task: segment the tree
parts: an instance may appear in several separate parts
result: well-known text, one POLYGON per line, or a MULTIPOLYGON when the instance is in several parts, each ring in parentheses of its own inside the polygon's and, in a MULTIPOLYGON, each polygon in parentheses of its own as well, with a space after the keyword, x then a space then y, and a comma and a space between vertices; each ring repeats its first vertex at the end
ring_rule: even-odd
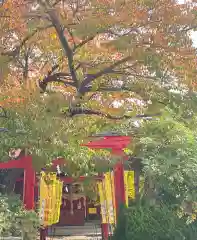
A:
MULTIPOLYGON (((167 201, 167 203, 181 205, 187 203, 196 202, 196 156, 197 152, 196 131, 192 127, 192 125, 189 126, 167 114, 167 115, 159 120, 143 123, 136 133, 134 140, 133 152, 134 156, 140 158, 143 164, 143 174, 145 175, 146 181, 145 197, 149 200, 154 203, 158 201, 167 201)), ((190 203, 190 208, 189 212, 190 214, 193 210, 190 203)))
POLYGON ((190 213, 196 209, 196 206, 192 206, 192 202, 196 202, 196 151, 197 147, 196 136, 196 102, 197 98, 196 93, 176 91, 170 94, 171 103, 163 109, 162 117, 157 118, 150 121, 146 120, 138 121, 133 121, 129 120, 120 124, 119 126, 114 126, 113 131, 118 129, 124 134, 129 134, 133 136, 132 143, 129 147, 133 157, 141 161, 143 167, 141 174, 145 176, 146 180, 144 197, 154 204, 158 201, 164 201, 171 204, 184 204, 186 211, 190 213))
MULTIPOLYGON (((64 99, 61 95, 54 95, 52 99, 47 96, 43 97, 38 93, 31 96, 26 91, 22 90, 18 92, 19 96, 23 95, 23 102, 18 103, 10 101, 4 101, 4 108, 5 114, 0 119, 0 126, 9 130, 1 133, 0 150, 0 158, 2 162, 10 158, 7 154, 13 149, 25 149, 25 153, 33 154, 34 158, 35 169, 39 171, 45 166, 51 163, 52 160, 58 157, 63 157, 66 161, 66 173, 75 177, 77 177, 86 173, 94 173, 95 168, 95 164, 92 159, 95 155, 95 151, 80 146, 81 142, 88 140, 88 136, 97 132, 98 129, 104 128, 106 123, 99 120, 91 116, 87 118, 73 119, 63 117, 59 112, 59 104, 61 104, 64 99)), ((106 151, 97 151, 97 155, 106 156, 106 151)), ((15 97, 11 98, 13 100, 18 98, 15 93, 15 97)))
MULTIPOLYGON (((26 2, 22 1, 8 1, 3 5, 2 18, 6 18, 2 30, 6 28, 6 32, 2 31, 2 38, 5 48, 1 56, 11 59, 12 65, 10 69, 18 74, 21 82, 28 82, 40 79, 39 86, 44 93, 50 84, 55 82, 64 86, 65 100, 63 112, 70 117, 83 114, 88 115, 96 115, 113 119, 120 119, 138 115, 143 116, 150 100, 154 103, 163 103, 163 93, 168 93, 172 88, 193 89, 192 82, 195 82, 195 51, 192 47, 192 43, 188 33, 196 27, 196 16, 195 3, 192 2, 182 5, 173 0, 155 1, 98 1, 94 0, 88 1, 40 1, 32 0, 26 2), (145 104, 143 107, 129 98, 138 98, 145 104)), ((151 114, 159 114, 164 105, 169 104, 169 97, 167 101, 151 114)))
POLYGON ((71 159, 75 169, 83 162, 84 168, 88 166, 87 161, 81 161, 80 155, 85 160, 87 154, 92 157, 94 152, 82 150, 80 154, 76 151, 82 138, 106 128, 121 128, 137 118, 153 116, 159 116, 168 108, 173 109, 173 115, 177 114, 182 122, 187 125, 188 117, 193 117, 190 123, 194 120, 196 99, 195 92, 196 70, 195 53, 189 33, 196 28, 196 11, 195 2, 192 1, 186 4, 179 4, 174 0, 152 1, 97 1, 93 0, 89 1, 40 1, 13 1, 9 0, 5 3, 1 9, 2 26, 0 34, 2 41, 1 60, 9 71, 1 90, 3 95, 18 95, 26 94, 24 107, 13 106, 9 120, 1 118, 2 126, 12 129, 12 133, 6 133, 9 140, 4 139, 2 145, 3 157, 9 148, 14 147, 25 146, 42 158, 42 163, 56 156, 63 155, 71 159), (36 81, 43 94, 44 91, 49 93, 43 102, 37 90, 30 88, 36 81), (19 82, 25 91, 15 87, 10 89, 15 79, 19 82), (17 128, 25 130, 23 137, 15 133, 17 128), (71 140, 74 135, 80 139, 71 140), (69 144, 65 143, 69 138, 69 144), (28 85, 27 89, 23 85, 28 85), (179 108, 180 103, 183 107, 179 108))

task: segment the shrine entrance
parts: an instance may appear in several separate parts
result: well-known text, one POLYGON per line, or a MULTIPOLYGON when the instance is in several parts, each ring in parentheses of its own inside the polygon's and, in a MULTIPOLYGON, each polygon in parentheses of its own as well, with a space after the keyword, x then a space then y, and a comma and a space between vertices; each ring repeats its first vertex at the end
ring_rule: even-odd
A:
POLYGON ((46 234, 52 237, 59 236, 97 236, 95 235, 101 236, 101 216, 100 211, 99 194, 97 201, 93 200, 86 195, 83 184, 85 178, 81 178, 81 181, 72 183, 73 184, 68 184, 70 178, 65 177, 61 180, 65 181, 63 185, 62 198, 62 203, 60 209, 60 215, 59 222, 49 227, 46 234))
POLYGON ((98 194, 96 182, 102 179, 101 177, 94 177, 93 180, 95 180, 95 188, 94 192, 95 194, 96 200, 92 200, 86 193, 84 189, 84 182, 86 179, 85 177, 81 177, 78 182, 72 182, 72 178, 66 177, 62 177, 61 179, 63 182, 63 186, 62 203, 60 211, 60 220, 58 224, 56 225, 61 226, 82 226, 88 221, 96 221, 101 219, 100 213, 99 194, 98 194))
POLYGON ((58 224, 56 224, 60 226, 71 225, 69 226, 76 225, 84 225, 85 221, 86 213, 86 197, 82 189, 82 185, 81 183, 77 183, 70 185, 64 183, 63 190, 62 199, 62 203, 60 211, 60 219, 58 224))

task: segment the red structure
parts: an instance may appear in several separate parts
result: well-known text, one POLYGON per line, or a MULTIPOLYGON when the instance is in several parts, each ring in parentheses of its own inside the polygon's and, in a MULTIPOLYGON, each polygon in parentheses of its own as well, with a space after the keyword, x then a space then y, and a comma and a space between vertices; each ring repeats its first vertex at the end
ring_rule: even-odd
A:
POLYGON ((17 160, 11 160, 7 162, 4 162, 0 163, 0 169, 14 169, 12 168, 24 169, 24 178, 23 197, 23 201, 24 205, 27 210, 31 210, 34 209, 34 199, 35 183, 36 181, 35 176, 35 172, 32 165, 32 157, 30 156, 24 156, 17 160))
MULTIPOLYGON (((14 169, 12 168, 24 169, 24 178, 20 179, 17 179, 17 181, 23 181, 23 202, 25 209, 30 210, 34 209, 35 201, 35 194, 36 178, 36 174, 32 164, 32 158, 29 154, 28 156, 24 156, 19 159, 15 160, 10 160, 7 162, 1 162, 0 165, 0 169, 14 169)), ((64 165, 65 163, 65 161, 64 160, 60 158, 53 161, 53 167, 55 167, 58 165, 64 165)))
MULTIPOLYGON (((114 155, 122 157, 122 161, 119 162, 115 165, 114 170, 114 175, 115 195, 116 207, 117 213, 117 217, 118 215, 118 211, 120 204, 125 204, 125 200, 124 179, 124 171, 123 162, 125 158, 124 148, 125 148, 129 145, 131 141, 131 137, 127 136, 104 136, 104 137, 95 141, 91 141, 87 144, 83 144, 82 146, 86 146, 92 149, 110 149, 114 155)), ((102 232, 104 240, 107 240, 109 237, 109 233, 108 228, 109 230, 108 224, 102 224, 102 232)))
MULTIPOLYGON (((115 165, 114 170, 115 197, 116 201, 116 208, 118 212, 120 204, 125 204, 124 177, 124 171, 123 162, 125 159, 124 149, 129 145, 131 141, 131 137, 125 136, 105 136, 97 140, 88 142, 87 144, 83 144, 81 145, 93 149, 109 149, 112 151, 112 155, 121 156, 122 160, 115 165)), ((31 210, 34 209, 34 203, 36 180, 36 175, 32 165, 32 156, 24 156, 17 160, 11 160, 7 162, 0 163, 0 169, 4 169, 17 168, 24 169, 24 177, 23 182, 24 180, 23 193, 23 199, 24 205, 27 210, 31 210)), ((103 238, 107 240, 109 236, 108 228, 108 224, 102 224, 102 228, 103 238)), ((53 161, 53 168, 59 165, 64 165, 66 164, 64 159, 57 159, 53 161)), ((67 183, 71 183, 73 179, 69 177, 62 177, 62 181, 67 183)), ((43 229, 41 232, 41 239, 46 239, 46 231, 43 229)), ((86 178, 80 177, 79 181, 82 181, 86 178)), ((102 180, 102 176, 97 178, 102 180)))

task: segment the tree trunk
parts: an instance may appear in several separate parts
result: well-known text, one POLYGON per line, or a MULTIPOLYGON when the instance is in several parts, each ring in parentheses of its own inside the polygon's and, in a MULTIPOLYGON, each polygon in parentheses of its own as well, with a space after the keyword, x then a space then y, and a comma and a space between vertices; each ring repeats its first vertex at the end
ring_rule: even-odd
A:
POLYGON ((156 201, 155 190, 155 186, 151 177, 149 176, 148 175, 145 179, 144 188, 144 194, 147 201, 150 205, 155 205, 156 201))

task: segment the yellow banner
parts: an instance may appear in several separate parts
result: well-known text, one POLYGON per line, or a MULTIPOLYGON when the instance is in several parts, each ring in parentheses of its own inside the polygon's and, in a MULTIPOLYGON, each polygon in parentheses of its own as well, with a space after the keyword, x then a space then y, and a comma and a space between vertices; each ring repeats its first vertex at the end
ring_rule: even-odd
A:
POLYGON ((53 201, 53 209, 52 224, 59 222, 60 213, 60 209, 62 201, 62 193, 63 183, 60 181, 56 179, 55 179, 53 187, 53 193, 54 193, 53 197, 55 201, 53 201))
POLYGON ((127 177, 128 181, 128 198, 133 199, 135 199, 135 191, 134 176, 134 171, 128 171, 128 179, 127 177))
POLYGON ((47 173, 42 172, 41 174, 40 185, 40 218, 41 224, 45 226, 49 226, 59 221, 60 212, 60 208, 62 199, 62 191, 63 183, 56 178, 56 173, 47 173))
MULTIPOLYGON (((108 172, 104 174, 104 179, 103 181, 98 183, 98 187, 100 199, 101 209, 102 218, 102 222, 105 223, 115 224, 116 222, 116 209, 115 196, 114 177, 114 173, 112 172, 108 172)), ((134 171, 124 171, 124 184, 125 194, 126 206, 130 205, 129 204, 129 199, 135 199, 136 196, 135 187, 134 171)), ((140 178, 140 192, 143 188, 144 184, 144 180, 140 178)))
POLYGON ((125 195, 126 205, 128 208, 128 171, 124 171, 124 181, 125 195))
POLYGON ((115 192, 114 178, 114 174, 115 173, 111 172, 111 176, 112 190, 113 205, 114 207, 114 213, 115 225, 116 223, 116 207, 115 192))
POLYGON ((103 181, 97 183, 98 187, 99 195, 100 199, 101 211, 102 219, 102 223, 108 223, 107 214, 107 209, 105 197, 104 193, 103 189, 104 191, 103 185, 103 181))
POLYGON ((113 185, 112 186, 111 172, 106 172, 104 176, 105 178, 104 182, 105 186, 106 199, 107 203, 107 209, 108 219, 110 224, 114 224, 115 223, 115 219, 114 212, 115 210, 113 202, 113 193, 112 189, 113 185))

